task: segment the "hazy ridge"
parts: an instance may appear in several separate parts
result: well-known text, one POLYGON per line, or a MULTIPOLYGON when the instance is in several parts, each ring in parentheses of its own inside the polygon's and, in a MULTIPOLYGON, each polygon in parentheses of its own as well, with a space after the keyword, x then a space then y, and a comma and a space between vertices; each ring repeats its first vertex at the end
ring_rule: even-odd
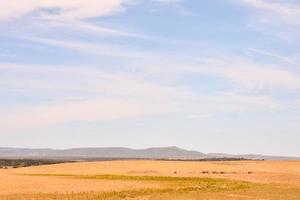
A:
POLYGON ((254 159, 277 160, 295 160, 300 158, 292 157, 277 156, 255 155, 250 154, 240 155, 234 155, 218 153, 211 153, 207 154, 196 151, 191 151, 183 149, 176 147, 161 147, 142 149, 133 149, 121 147, 109 147, 105 148, 103 147, 101 148, 81 148, 65 149, 61 150, 57 149, 44 149, 10 148, 0 148, 0 157, 3 158, 68 158, 72 159, 79 158, 109 158, 148 159, 169 159, 192 160, 206 159, 219 158, 233 158, 254 159))

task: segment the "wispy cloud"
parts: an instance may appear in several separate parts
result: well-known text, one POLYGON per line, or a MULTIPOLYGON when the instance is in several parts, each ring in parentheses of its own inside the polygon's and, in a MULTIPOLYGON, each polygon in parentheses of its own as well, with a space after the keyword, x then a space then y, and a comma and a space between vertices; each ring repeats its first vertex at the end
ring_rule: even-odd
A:
POLYGON ((47 20, 46 22, 44 21, 36 23, 40 26, 42 26, 46 24, 47 27, 51 27, 53 29, 57 29, 58 28, 66 30, 66 29, 71 30, 79 31, 82 33, 92 34, 95 36, 107 36, 111 37, 118 36, 128 37, 141 38, 145 38, 146 36, 139 34, 126 31, 117 29, 115 28, 106 27, 82 21, 74 21, 70 24, 63 21, 53 20, 47 20))
POLYGON ((133 51, 133 50, 130 51, 125 47, 121 45, 116 45, 100 43, 97 44, 88 42, 78 41, 62 40, 58 39, 40 38, 24 38, 30 41, 44 44, 50 46, 54 46, 62 48, 64 48, 77 51, 84 53, 100 55, 107 56, 115 57, 132 58, 134 57, 137 58, 148 56, 150 56, 150 54, 145 53, 137 51, 133 51))
POLYGON ((256 90, 269 89, 298 89, 300 88, 300 75, 297 70, 293 70, 285 66, 262 64, 250 60, 244 57, 240 56, 232 56, 223 54, 223 56, 206 56, 206 58, 198 58, 197 62, 193 64, 189 64, 185 65, 181 63, 182 64, 177 65, 173 70, 183 73, 204 74, 212 76, 218 79, 223 79, 233 83, 233 87, 237 88, 252 89, 256 90))
POLYGON ((72 102, 62 103, 55 105, 17 107, 17 109, 10 109, 9 112, 1 111, 0 122, 1 130, 35 128, 64 123, 80 121, 108 121, 121 118, 142 117, 146 115, 151 115, 160 114, 168 109, 163 105, 138 101, 112 98, 100 98, 91 100, 72 102))
MULTIPOLYGON (((300 86, 300 75, 291 70, 285 69, 285 67, 262 64, 248 60, 249 59, 239 56, 222 55, 222 56, 214 55, 196 58, 197 59, 191 58, 187 55, 180 55, 164 53, 156 53, 144 50, 140 51, 133 50, 126 46, 111 45, 99 43, 100 44, 92 44, 88 42, 69 41, 63 40, 58 40, 43 38, 28 38, 32 41, 58 47, 71 49, 85 53, 112 57, 127 58, 134 58, 146 64, 139 64, 138 68, 148 73, 155 72, 159 74, 169 73, 173 73, 173 76, 181 76, 181 73, 189 74, 194 73, 203 74, 207 74, 230 81, 240 87, 244 87, 254 89, 266 89, 283 88, 298 89, 300 86), (182 61, 173 59, 176 57, 186 58, 182 61), (161 60, 167 60, 167 63, 166 63, 161 60), (188 59, 190 63, 186 61, 188 59)), ((256 49, 248 49, 257 52, 283 60, 289 63, 295 64, 292 59, 256 49)))
MULTIPOLYGON (((85 19, 110 15, 121 11, 125 10, 127 5, 133 4, 139 2, 134 0, 107 0, 103 1, 95 0, 62 0, 64 1, 56 0, 45 0, 41 1, 31 0, 2 0, 0 10, 0 21, 4 21, 14 19, 25 16, 31 14, 39 18, 66 21, 82 20, 85 19)), ((165 3, 175 3, 180 1, 178 0, 151 0, 156 2, 165 3)))
POLYGON ((234 82, 238 85, 246 87, 252 89, 274 89, 280 87, 294 89, 300 89, 300 77, 288 71, 280 69, 260 68, 258 66, 254 68, 250 66, 238 66, 236 67, 219 68, 215 73, 220 75, 234 82))
POLYGON ((280 54, 275 53, 260 49, 254 48, 247 48, 246 50, 250 52, 252 52, 258 54, 259 54, 270 57, 277 59, 278 61, 282 61, 282 62, 294 65, 298 64, 297 61, 297 59, 295 57, 279 55, 280 54))
MULTIPOLYGON (((300 86, 300 76, 291 69, 286 67, 261 64, 257 61, 252 61, 240 55, 232 56, 225 53, 208 55, 200 52, 195 55, 182 51, 155 51, 137 45, 123 44, 96 41, 92 42, 75 37, 71 40, 64 37, 50 37, 41 35, 42 36, 22 37, 28 42, 41 44, 44 48, 55 47, 63 51, 75 51, 83 55, 93 55, 99 59, 103 57, 111 57, 123 63, 111 70, 103 67, 103 62, 96 66, 78 66, 9 64, 5 63, 0 64, 0 69, 6 73, 0 80, 0 88, 13 91, 43 96, 44 100, 35 105, 15 105, 11 107, 0 107, 0 116, 1 128, 12 129, 32 128, 76 121, 102 121, 140 117, 141 118, 152 115, 177 114, 183 116, 213 116, 217 114, 263 112, 270 112, 285 109, 286 102, 272 96, 272 91, 298 90, 300 86), (212 90, 208 93, 202 92, 201 85, 205 85, 205 77, 215 84, 220 81, 226 85, 226 89, 218 90, 212 90), (191 76, 196 79, 194 84, 182 84, 181 80, 188 80, 191 76), (138 69, 133 71, 128 68, 138 69)), ((70 9, 71 1, 51 3, 47 1, 42 5, 34 3, 28 5, 27 10, 11 17, 2 13, 0 19, 6 20, 27 15, 33 15, 54 29, 58 27, 103 36, 131 37, 135 39, 147 38, 142 35, 116 29, 107 28, 86 22, 86 18, 110 15, 125 8, 126 1, 113 0, 97 4, 90 12, 88 7, 80 7, 81 1, 70 9), (69 19, 73 23, 64 23, 69 19)), ((294 61, 290 58, 261 50, 253 48, 249 51, 273 57, 292 65, 294 61)), ((253 7, 260 9, 269 9, 258 0, 253 7)), ((18 8, 19 4, 9 3, 7 0, 7 5, 18 8)), ((186 48, 198 47, 194 44, 186 44, 186 48)), ((162 3, 173 3, 178 1, 156 1, 162 3)), ((154 38, 142 42, 153 42, 154 38)), ((250 0, 245 0, 244 3, 251 4, 250 0)), ((161 45, 169 39, 164 39, 161 45)))
POLYGON ((252 17, 248 18, 247 27, 260 32, 267 36, 271 36, 286 42, 296 41, 300 32, 300 24, 299 20, 300 16, 300 4, 296 1, 288 1, 266 0, 229 0, 245 6, 251 10, 251 16, 252 17))
POLYGON ((1 129, 12 130, 38 127, 77 121, 107 121, 118 119, 125 119, 137 117, 143 117, 151 115, 178 114, 183 116, 198 115, 213 116, 218 113, 232 113, 267 112, 275 110, 282 109, 282 103, 271 97, 266 95, 245 95, 234 92, 216 92, 212 94, 199 93, 191 88, 178 85, 167 85, 162 81, 163 77, 155 80, 140 74, 119 73, 100 70, 96 67, 82 66, 40 66, 6 64, 2 63, 0 69, 6 72, 6 78, 2 78, 0 82, 0 87, 6 90, 11 90, 20 91, 24 94, 29 93, 42 94, 43 97, 47 97, 44 101, 34 105, 20 105, 1 107, 0 112, 1 129), (81 98, 83 93, 85 98, 81 98), (13 127, 12 124, 18 124, 13 127))
POLYGON ((6 71, 6 78, 2 77, 0 81, 0 88, 7 90, 20 92, 24 94, 33 93, 36 95, 41 92, 44 97, 44 101, 34 105, 18 105, 1 107, 0 116, 0 130, 14 130, 40 127, 76 121, 108 121, 118 119, 126 119, 134 117, 142 117, 161 114, 172 111, 177 108, 174 104, 179 103, 183 99, 189 98, 192 94, 184 89, 177 87, 166 86, 149 81, 141 77, 126 73, 119 73, 100 70, 94 67, 82 66, 41 66, 6 64, 0 64, 1 71, 6 71), (32 79, 37 75, 41 78, 32 79), (85 94, 83 99, 81 94, 85 94), (13 126, 13 124, 18 124, 18 126, 13 126))
POLYGON ((66 0, 62 1, 56 0, 45 0, 41 1, 31 0, 1 0, 0 15, 0 20, 7 20, 16 18, 30 14, 34 12, 39 16, 43 18, 65 20, 78 20, 100 16, 108 15, 122 9, 125 2, 124 0, 108 0, 104 1, 92 0, 66 0))
POLYGON ((283 23, 291 25, 300 25, 300 20, 299 22, 300 14, 300 4, 294 3, 283 2, 271 0, 272 1, 260 0, 241 0, 240 2, 257 9, 263 12, 261 14, 262 20, 268 20, 268 18, 274 19, 271 21, 272 20, 268 21, 274 23, 278 23, 278 20, 282 22, 283 23), (272 21, 275 20, 277 21, 272 21))

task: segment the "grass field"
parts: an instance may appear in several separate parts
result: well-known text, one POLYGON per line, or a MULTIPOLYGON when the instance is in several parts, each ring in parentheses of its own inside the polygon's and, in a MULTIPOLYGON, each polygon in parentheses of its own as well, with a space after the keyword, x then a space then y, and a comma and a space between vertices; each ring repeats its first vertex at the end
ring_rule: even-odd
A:
POLYGON ((243 161, 209 162, 165 161, 157 161, 142 160, 138 161, 114 161, 92 162, 70 163, 12 169, 0 169, 0 199, 83 199, 279 199, 296 200, 300 199, 300 161, 243 161))

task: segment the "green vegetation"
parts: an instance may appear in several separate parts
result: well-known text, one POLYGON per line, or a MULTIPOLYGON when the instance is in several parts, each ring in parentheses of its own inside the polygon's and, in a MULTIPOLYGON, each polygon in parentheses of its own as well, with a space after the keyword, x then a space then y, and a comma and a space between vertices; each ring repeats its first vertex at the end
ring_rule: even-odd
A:
POLYGON ((0 159, 0 168, 5 168, 3 169, 10 168, 14 168, 25 167, 34 166, 45 165, 56 164, 68 162, 68 161, 59 160, 41 159, 0 159))

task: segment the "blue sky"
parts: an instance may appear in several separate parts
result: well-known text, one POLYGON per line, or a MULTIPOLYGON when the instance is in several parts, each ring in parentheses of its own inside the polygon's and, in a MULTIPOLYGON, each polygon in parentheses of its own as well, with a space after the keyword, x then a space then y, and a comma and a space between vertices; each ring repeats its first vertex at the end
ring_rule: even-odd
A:
POLYGON ((300 1, 260 0, 129 0, 42 0, 1 0, 0 9, 0 146, 54 148, 123 146, 135 148, 142 148, 156 146, 175 146, 207 152, 240 153, 252 153, 299 156, 300 134, 300 1))

